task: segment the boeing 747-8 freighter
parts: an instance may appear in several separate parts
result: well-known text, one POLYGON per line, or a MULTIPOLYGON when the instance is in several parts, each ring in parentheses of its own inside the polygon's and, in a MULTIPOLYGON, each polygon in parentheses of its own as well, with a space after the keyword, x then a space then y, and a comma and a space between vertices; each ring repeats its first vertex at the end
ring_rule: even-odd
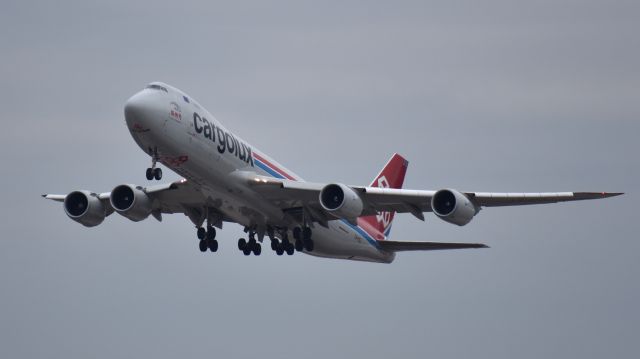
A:
POLYGON ((163 171, 156 164, 161 163, 184 178, 178 181, 159 185, 141 186, 130 184, 117 185, 111 192, 97 193, 86 190, 74 191, 66 195, 46 194, 45 198, 61 202, 68 217, 88 227, 96 226, 114 212, 136 222, 152 216, 160 222, 163 214, 182 213, 195 225, 200 251, 217 252, 216 228, 221 229, 226 221, 244 226, 247 236, 238 240, 238 248, 246 255, 260 255, 265 237, 269 240, 271 249, 278 255, 293 255, 296 251, 322 257, 391 263, 398 251, 484 248, 484 244, 396 241, 387 239, 395 213, 409 213, 423 221, 425 212, 432 212, 440 219, 459 226, 467 225, 483 207, 510 206, 605 198, 622 194, 599 192, 514 193, 492 193, 459 191, 454 189, 424 190, 401 189, 409 162, 395 153, 368 186, 356 186, 339 183, 321 183, 307 182, 227 129, 194 99, 176 88, 160 82, 154 82, 127 100, 124 110, 126 124, 132 136, 141 149, 150 155, 151 165, 146 171, 147 180, 161 180, 163 171))

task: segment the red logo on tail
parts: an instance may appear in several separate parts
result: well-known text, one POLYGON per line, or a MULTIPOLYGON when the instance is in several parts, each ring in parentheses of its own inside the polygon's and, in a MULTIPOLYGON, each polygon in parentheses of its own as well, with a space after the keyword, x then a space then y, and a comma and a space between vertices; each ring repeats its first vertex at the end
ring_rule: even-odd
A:
MULTIPOLYGON (((398 154, 394 154, 371 184, 370 187, 389 188, 402 188, 408 165, 408 161, 398 154)), ((361 217, 358 220, 358 225, 364 229, 368 233, 377 240, 384 240, 388 234, 395 212, 379 212, 377 215, 361 217)))

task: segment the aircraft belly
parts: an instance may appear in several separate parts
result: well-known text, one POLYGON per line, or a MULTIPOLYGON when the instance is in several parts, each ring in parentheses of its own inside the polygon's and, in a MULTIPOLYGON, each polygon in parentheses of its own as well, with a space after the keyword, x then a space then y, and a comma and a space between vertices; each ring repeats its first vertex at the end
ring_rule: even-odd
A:
POLYGON ((392 262, 395 256, 391 253, 381 251, 363 239, 360 240, 356 239, 357 235, 355 232, 346 233, 339 229, 338 224, 334 222, 330 222, 329 228, 316 226, 313 231, 314 248, 313 252, 304 251, 307 254, 320 257, 364 261, 388 263, 392 262))

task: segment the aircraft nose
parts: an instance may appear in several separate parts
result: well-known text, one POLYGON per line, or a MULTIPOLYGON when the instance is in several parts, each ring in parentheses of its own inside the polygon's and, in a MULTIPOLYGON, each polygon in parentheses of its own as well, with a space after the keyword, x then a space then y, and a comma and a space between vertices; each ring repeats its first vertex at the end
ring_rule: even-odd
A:
POLYGON ((143 91, 134 95, 128 99, 125 105, 124 110, 126 122, 131 126, 138 125, 150 125, 153 116, 154 108, 153 103, 149 95, 143 91))
POLYGON ((127 121, 128 122, 145 121, 145 117, 147 117, 151 109, 149 105, 151 105, 143 92, 139 92, 132 96, 127 101, 124 106, 124 116, 127 121))

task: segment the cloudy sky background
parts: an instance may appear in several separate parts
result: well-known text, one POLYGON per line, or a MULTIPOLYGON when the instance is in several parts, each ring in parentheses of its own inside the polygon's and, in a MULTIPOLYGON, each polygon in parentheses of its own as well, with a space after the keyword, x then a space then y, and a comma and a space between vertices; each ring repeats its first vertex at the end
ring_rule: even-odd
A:
MULTIPOLYGON (((638 219, 640 106, 640 4, 636 1, 393 1, 277 1, 199 2, 177 1, 41 2, 8 0, 0 12, 1 179, 4 205, 0 207, 0 357, 12 358, 40 357, 95 358, 255 357, 480 358, 600 357, 635 358, 639 356, 640 302, 638 219), (399 254, 392 265, 329 260, 300 255, 279 258, 270 251, 247 259, 235 247, 242 228, 229 224, 219 233, 221 252, 201 255, 191 222, 180 214, 136 224, 116 215, 90 230, 66 218, 61 205, 40 199, 40 193, 66 193, 79 188, 105 192, 122 183, 144 184, 149 158, 135 145, 124 124, 123 105, 129 96, 156 79, 187 91, 234 132, 309 180, 367 184, 394 151, 411 160, 404 187, 418 189, 454 188, 481 191, 532 191, 599 190, 628 192, 624 197, 600 201, 504 209, 484 209, 467 227, 455 227, 428 215, 425 224, 408 215, 396 217, 392 239, 483 242, 492 249, 399 254)), ((165 170, 165 180, 178 178, 165 170)))

